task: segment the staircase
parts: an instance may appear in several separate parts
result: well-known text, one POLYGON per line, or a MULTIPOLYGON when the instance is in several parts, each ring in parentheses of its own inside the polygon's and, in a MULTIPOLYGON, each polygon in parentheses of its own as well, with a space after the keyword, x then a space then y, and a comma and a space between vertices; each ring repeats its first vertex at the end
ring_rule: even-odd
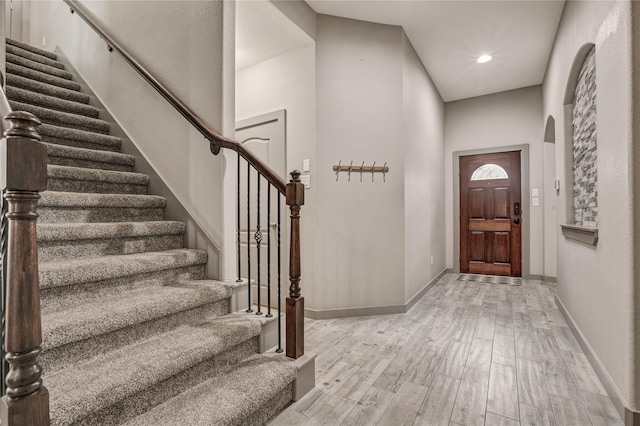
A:
POLYGON ((39 359, 44 371, 43 381, 50 393, 50 412, 52 425, 243 425, 264 424, 292 401, 297 368, 283 357, 259 354, 262 328, 268 320, 229 312, 232 289, 223 283, 205 279, 206 252, 183 247, 184 223, 162 220, 166 199, 147 194, 148 176, 134 172, 135 157, 119 152, 122 140, 109 134, 111 124, 100 119, 100 109, 89 105, 90 98, 55 54, 7 39, 7 95, 14 111, 28 111, 44 123, 37 129, 48 149, 48 188, 38 204, 39 273, 42 310, 43 352, 39 359))

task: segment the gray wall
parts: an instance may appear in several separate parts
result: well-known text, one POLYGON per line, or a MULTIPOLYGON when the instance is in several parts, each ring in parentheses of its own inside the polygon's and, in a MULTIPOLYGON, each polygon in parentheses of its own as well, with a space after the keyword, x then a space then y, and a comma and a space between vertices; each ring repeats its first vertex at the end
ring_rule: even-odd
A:
MULTIPOLYGON (((596 357, 596 361, 612 380, 616 388, 612 398, 618 394, 627 407, 638 408, 636 365, 638 357, 633 347, 636 341, 634 296, 637 291, 633 276, 634 266, 633 225, 631 159, 629 153, 632 148, 631 19, 631 4, 625 2, 567 2, 559 28, 543 85, 543 117, 551 115, 556 119, 556 176, 563 177, 571 174, 569 115, 565 116, 564 98, 573 62, 579 50, 587 43, 595 43, 596 65, 598 149, 597 165, 598 175, 598 217, 599 241, 596 247, 583 245, 558 234, 558 295, 596 357)), ((558 223, 563 224, 572 217, 571 200, 572 183, 562 179, 560 193, 557 197, 558 223)))
MULTIPOLYGON (((187 233, 197 233, 194 228, 200 228, 205 235, 194 235, 196 246, 209 249, 213 264, 220 263, 223 223, 222 186, 224 163, 222 156, 215 157, 210 154, 207 142, 115 53, 108 53, 104 42, 77 16, 69 13, 69 7, 62 2, 24 2, 23 19, 31 25, 22 28, 23 41, 39 47, 46 36, 46 49, 52 50, 57 45, 65 52, 80 74, 108 109, 155 170, 193 218, 187 233)), ((192 1, 142 1, 128 2, 92 1, 82 3, 109 32, 163 83, 214 128, 225 132, 233 121, 233 97, 224 89, 223 81, 233 81, 233 68, 223 61, 223 38, 227 49, 233 45, 233 31, 223 36, 223 3, 192 1), (225 118, 224 110, 232 112, 225 118)), ((220 275, 222 271, 216 266, 214 274, 220 275)))
POLYGON ((405 302, 411 299, 430 281, 445 269, 445 251, 444 164, 442 160, 444 156, 444 103, 407 37, 403 33, 403 97, 404 119, 403 125, 405 220, 404 242, 405 250, 405 302))
POLYGON ((437 232, 432 231, 442 220, 440 183, 443 176, 439 167, 428 166, 441 160, 443 107, 441 100, 426 72, 419 63, 401 28, 334 17, 319 15, 317 20, 316 57, 317 111, 317 160, 315 184, 317 211, 314 246, 316 291, 308 308, 319 310, 377 307, 394 307, 399 309, 443 269, 443 250, 437 232), (375 175, 375 182, 367 175, 352 174, 350 183, 345 173, 337 181, 331 167, 339 162, 359 164, 387 163, 390 169, 385 183, 381 174, 375 175), (437 261, 432 268, 429 264, 431 254, 437 261))

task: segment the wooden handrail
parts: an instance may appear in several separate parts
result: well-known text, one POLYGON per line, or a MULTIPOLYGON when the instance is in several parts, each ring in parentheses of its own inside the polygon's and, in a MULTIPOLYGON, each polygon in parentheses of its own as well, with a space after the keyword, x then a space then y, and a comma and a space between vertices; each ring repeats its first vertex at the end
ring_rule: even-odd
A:
POLYGON ((284 195, 286 190, 286 181, 253 153, 236 141, 223 136, 206 124, 203 119, 199 116, 154 77, 93 19, 90 14, 75 0, 63 0, 69 6, 72 12, 81 17, 106 43, 109 51, 115 50, 141 76, 189 122, 210 142, 210 148, 213 154, 217 155, 221 148, 231 149, 240 155, 266 178, 278 191, 284 195))

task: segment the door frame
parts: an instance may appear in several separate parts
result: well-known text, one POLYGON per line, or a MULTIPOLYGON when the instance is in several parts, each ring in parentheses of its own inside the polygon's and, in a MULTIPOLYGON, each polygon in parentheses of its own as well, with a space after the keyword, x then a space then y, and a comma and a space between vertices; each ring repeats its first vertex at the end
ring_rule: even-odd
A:
POLYGON ((530 225, 530 201, 529 162, 529 144, 523 144, 519 145, 514 145, 480 149, 457 151, 452 152, 453 169, 453 271, 460 274, 460 169, 459 162, 461 156, 468 156, 472 155, 498 153, 514 151, 520 151, 521 182, 522 228, 522 278, 530 278, 530 225))

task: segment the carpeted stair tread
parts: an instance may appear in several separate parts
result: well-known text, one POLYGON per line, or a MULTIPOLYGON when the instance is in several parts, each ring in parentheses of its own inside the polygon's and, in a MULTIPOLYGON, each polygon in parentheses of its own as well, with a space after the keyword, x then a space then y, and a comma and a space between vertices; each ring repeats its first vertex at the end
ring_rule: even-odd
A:
POLYGON ((47 147, 49 165, 55 164, 58 165, 102 169, 125 171, 132 171, 135 161, 135 157, 131 155, 108 151, 97 150, 53 144, 44 142, 47 147))
POLYGON ((7 63, 11 63, 35 70, 44 73, 68 80, 70 80, 74 77, 71 73, 65 70, 38 62, 7 52, 6 57, 7 63))
POLYGON ((137 324, 139 324, 228 298, 231 294, 226 287, 219 285, 204 286, 188 285, 178 286, 160 286, 135 290, 96 302, 83 304, 78 306, 57 311, 42 313, 42 325, 44 341, 42 346, 44 350, 87 339, 137 324))
POLYGON ((95 169, 87 168, 53 165, 48 165, 47 169, 48 185, 48 190, 55 191, 85 193, 103 193, 126 194, 146 194, 149 179, 148 175, 138 173, 95 169))
POLYGON ((214 377, 187 390, 130 421, 123 425, 128 426, 147 426, 174 425, 205 426, 214 425, 237 426, 253 424, 252 417, 274 397, 296 379, 296 368, 289 363, 277 361, 268 356, 256 355, 243 362, 226 374, 214 377))
POLYGON ((7 74, 7 86, 11 86, 54 97, 65 100, 88 104, 90 100, 90 95, 74 90, 64 88, 34 80, 14 74, 7 74))
POLYGON ((72 240, 113 239, 127 237, 153 236, 170 235, 180 235, 184 234, 186 227, 185 223, 174 221, 151 221, 149 222, 126 222, 104 223, 68 223, 38 224, 37 229, 37 237, 39 242, 63 241, 72 240))
POLYGON ((14 87, 8 85, 6 88, 7 97, 12 101, 16 101, 59 111, 69 113, 80 115, 91 118, 98 118, 99 114, 99 110, 92 106, 82 103, 60 99, 56 97, 33 92, 28 90, 14 87))
POLYGON ((158 385, 169 378, 217 356, 247 340, 254 338, 261 332, 259 324, 236 318, 222 317, 205 321, 199 325, 182 327, 99 356, 70 368, 45 376, 46 383, 51 396, 50 405, 53 425, 71 424, 75 422, 81 422, 83 418, 141 392, 158 385))
POLYGON ((52 223, 87 222, 94 223, 105 222, 158 221, 164 219, 164 209, 166 205, 166 199, 160 196, 131 194, 92 193, 70 192, 60 192, 48 190, 42 193, 38 204, 39 214, 39 223, 52 223))
POLYGON ((39 266, 40 288, 42 289, 94 282, 166 270, 206 264, 207 260, 207 253, 201 250, 185 249, 172 250, 121 255, 102 256, 49 262, 41 262, 39 266))
POLYGON ((150 195, 120 194, 100 194, 82 193, 64 192, 46 191, 41 194, 41 198, 38 203, 38 207, 90 207, 113 208, 164 208, 166 204, 166 199, 160 196, 150 195))
POLYGON ((33 105, 22 102, 10 101, 10 104, 14 111, 25 111, 33 114, 40 119, 40 121, 45 123, 95 132, 107 134, 110 127, 109 123, 103 120, 91 118, 79 115, 63 112, 56 110, 33 105))
POLYGON ((53 67, 61 69, 65 68, 64 64, 58 61, 42 55, 37 53, 32 52, 23 48, 9 44, 6 44, 6 52, 21 57, 53 67))
POLYGON ((26 78, 71 90, 75 90, 77 91, 81 90, 81 85, 74 81, 58 77, 26 67, 8 62, 6 64, 6 73, 17 75, 26 78))
POLYGON ((101 149, 107 151, 119 151, 123 141, 118 137, 76 129, 47 124, 46 123, 37 127, 37 131, 45 142, 61 144, 61 145, 92 149, 101 149))
POLYGON ((25 43, 13 39, 7 38, 6 43, 10 45, 15 46, 28 51, 48 58, 53 60, 57 60, 57 54, 41 49, 37 48, 25 43))
POLYGON ((66 259, 75 259, 100 256, 122 255, 146 252, 157 252, 184 248, 184 234, 186 227, 183 222, 157 221, 139 222, 85 223, 44 223, 38 225, 38 257, 40 262, 48 262, 66 259))

